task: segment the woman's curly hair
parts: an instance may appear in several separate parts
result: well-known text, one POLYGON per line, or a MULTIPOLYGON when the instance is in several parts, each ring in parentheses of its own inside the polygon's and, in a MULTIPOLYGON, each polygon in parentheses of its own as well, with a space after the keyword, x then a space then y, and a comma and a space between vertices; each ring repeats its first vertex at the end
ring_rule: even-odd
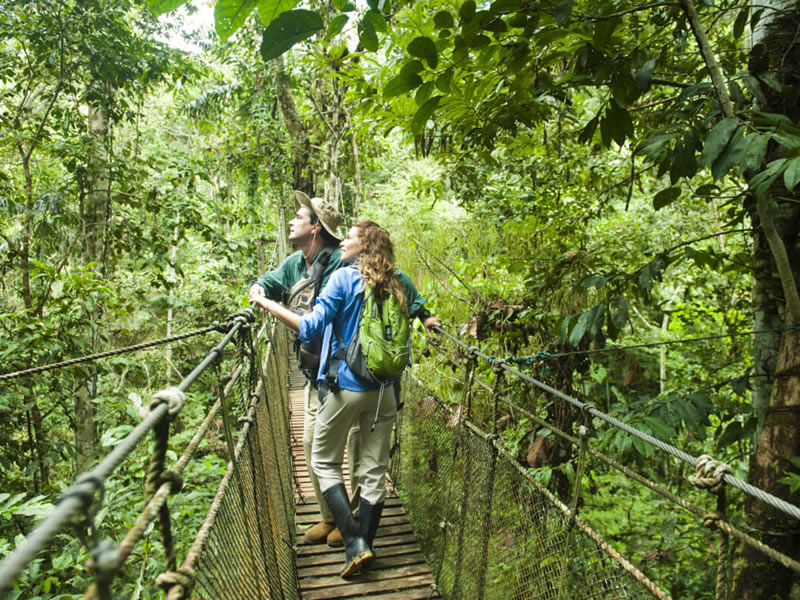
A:
POLYGON ((390 290, 395 295, 402 310, 407 310, 407 300, 403 284, 395 272, 394 259, 394 246, 387 231, 376 223, 368 220, 359 220, 352 225, 357 229, 362 248, 358 258, 358 269, 366 284, 372 287, 379 298, 385 297, 390 290))

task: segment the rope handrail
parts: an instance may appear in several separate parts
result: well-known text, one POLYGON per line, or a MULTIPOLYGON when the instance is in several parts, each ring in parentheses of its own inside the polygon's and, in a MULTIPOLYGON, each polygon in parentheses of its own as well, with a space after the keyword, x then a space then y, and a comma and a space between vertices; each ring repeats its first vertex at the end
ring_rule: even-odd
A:
POLYGON ((501 358, 487 355, 486 359, 491 363, 498 360, 523 365, 531 365, 538 362, 551 360, 562 357, 584 355, 607 352, 656 347, 671 345, 692 343, 744 336, 800 330, 800 325, 789 325, 780 327, 712 335, 693 338, 687 338, 622 346, 613 346, 568 352, 552 353, 545 351, 539 351, 532 354, 521 356, 510 356, 501 358))
MULTIPOLYGON (((599 410, 589 403, 583 402, 564 393, 511 367, 505 362, 500 362, 502 368, 523 380, 565 401, 579 409, 612 425, 689 464, 694 467, 697 465, 697 458, 673 446, 635 428, 599 410)), ((728 484, 764 502, 786 514, 800 520, 800 508, 735 477, 729 473, 725 473, 722 478, 728 484)), ((469 346, 440 327, 435 327, 437 331, 467 351, 476 355, 491 363, 491 357, 481 352, 475 346, 469 346)))
POLYGON ((176 341, 216 331, 221 331, 221 323, 216 323, 208 327, 189 332, 138 344, 126 347, 71 359, 55 363, 30 368, 10 373, 0 374, 0 381, 9 380, 29 375, 71 366, 82 363, 141 350, 176 341))
MULTIPOLYGON (((104 483, 133 451, 142 439, 162 421, 174 409, 165 402, 160 402, 152 406, 148 415, 93 469, 81 475, 63 492, 54 509, 0 564, 0 596, 10 590, 14 580, 22 571, 48 544, 52 538, 92 505, 96 493, 103 491, 104 483)), ((221 352, 243 325, 254 321, 254 314, 250 308, 233 314, 227 319, 232 325, 227 333, 217 345, 211 349, 201 363, 175 387, 162 390, 182 395, 204 370, 215 361, 221 352)))

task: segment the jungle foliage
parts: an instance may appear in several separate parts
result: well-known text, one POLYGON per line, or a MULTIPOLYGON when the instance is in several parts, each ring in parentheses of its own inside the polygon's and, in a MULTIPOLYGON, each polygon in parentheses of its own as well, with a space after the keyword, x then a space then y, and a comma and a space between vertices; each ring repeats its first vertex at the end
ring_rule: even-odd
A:
MULTIPOLYGON (((307 4, 284 0, 217 0, 214 7, 215 40, 194 39, 196 52, 173 48, 184 0, 10 0, 0 22, 0 327, 0 365, 8 372, 200 328, 242 306, 247 284, 266 266, 293 188, 335 197, 347 221, 371 217, 391 230, 400 263, 450 330, 494 357, 527 357, 526 372, 694 455, 709 453, 733 466, 734 474, 797 504, 800 422, 770 416, 799 414, 795 377, 776 377, 776 371, 796 368, 798 332, 781 328, 800 323, 797 301, 800 158, 797 2, 758 6, 743 1, 655 3, 496 0, 478 5, 473 0, 307 4)), ((5 554, 51 508, 62 488, 131 430, 143 399, 190 370, 207 345, 197 341, 7 383, 0 390, 1 554, 5 554), (78 397, 94 408, 88 431, 81 426, 78 397)), ((709 568, 702 525, 666 508, 615 472, 597 468, 585 480, 586 517, 676 597, 710 596, 709 568)), ((530 420, 507 410, 501 429, 503 444, 538 480, 563 494, 574 483, 575 454, 530 420)), ((18 598, 78 598, 90 581, 80 541, 65 533, 58 547, 31 565, 19 582, 18 598)), ((709 500, 685 484, 685 467, 620 431, 597 428, 594 446, 702 503, 709 500)), ((142 479, 143 451, 110 485, 98 524, 111 539, 129 527, 138 509, 125 501, 142 479)), ((463 390, 460 353, 450 348, 437 352, 418 335, 415 370, 438 381, 437 393, 456 398, 463 390)), ((211 484, 224 465, 212 442, 194 477, 198 485, 180 501, 187 533, 197 528, 211 484)), ((160 549, 149 540, 135 555, 121 585, 140 598, 154 596, 160 549)), ((782 571, 752 576, 758 559, 741 550, 731 597, 760 597, 750 588, 767 580, 780 598, 793 579, 782 571)), ((791 538, 776 517, 734 495, 729 512, 778 545, 791 538)), ((533 388, 508 385, 509 400, 569 430, 576 419, 533 388)), ((179 426, 186 437, 201 412, 199 404, 179 426)), ((477 377, 489 386, 495 375, 483 364, 477 377)), ((490 426, 486 401, 476 415, 490 426)))

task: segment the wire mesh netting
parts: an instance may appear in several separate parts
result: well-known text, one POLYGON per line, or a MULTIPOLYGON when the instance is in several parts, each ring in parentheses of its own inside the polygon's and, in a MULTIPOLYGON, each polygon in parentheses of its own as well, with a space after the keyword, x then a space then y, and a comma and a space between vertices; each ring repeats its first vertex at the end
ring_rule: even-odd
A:
POLYGON ((259 355, 260 344, 250 345, 241 352, 243 372, 233 389, 237 396, 234 405, 247 409, 239 420, 242 426, 235 453, 206 521, 209 527, 198 535, 200 546, 195 567, 196 579, 192 597, 205 599, 250 598, 257 599, 296 598, 298 589, 293 549, 294 515, 291 491, 291 470, 288 426, 289 414, 287 377, 288 371, 287 341, 284 328, 275 328, 264 359, 259 355))
POLYGON ((523 472, 512 459, 498 451, 490 435, 485 434, 450 409, 414 378, 406 376, 403 387, 404 409, 398 413, 396 436, 399 450, 392 455, 391 472, 423 550, 436 575, 438 588, 443 597, 454 600, 463 598, 552 599, 607 599, 652 598, 653 594, 570 519, 562 506, 523 472))

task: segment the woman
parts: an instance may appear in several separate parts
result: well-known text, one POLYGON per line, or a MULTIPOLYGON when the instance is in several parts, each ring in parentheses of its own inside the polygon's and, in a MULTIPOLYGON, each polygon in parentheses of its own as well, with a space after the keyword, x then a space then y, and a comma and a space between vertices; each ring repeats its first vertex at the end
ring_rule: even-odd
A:
MULTIPOLYGON (((322 491, 346 546, 346 562, 340 574, 343 578, 354 575, 373 560, 372 546, 382 511, 385 497, 385 475, 388 467, 390 437, 396 410, 394 387, 388 386, 381 392, 379 385, 367 382, 355 375, 344 361, 338 361, 338 389, 331 389, 323 399, 321 393, 312 449, 312 467, 319 480, 322 491), (358 524, 351 512, 342 474, 342 461, 348 428, 357 420, 360 425, 361 466, 359 476, 361 491, 358 524)), ((308 342, 314 338, 323 337, 321 364, 317 379, 320 384, 325 384, 330 357, 341 348, 332 330, 334 326, 345 347, 355 335, 364 298, 365 284, 371 286, 379 297, 389 293, 395 294, 402 309, 407 310, 408 286, 413 287, 406 276, 395 270, 393 246, 387 231, 371 221, 357 221, 340 244, 342 263, 355 263, 353 268, 343 268, 335 272, 319 296, 312 312, 299 316, 273 301, 260 296, 250 298, 287 325, 299 331, 301 341, 308 342)))

